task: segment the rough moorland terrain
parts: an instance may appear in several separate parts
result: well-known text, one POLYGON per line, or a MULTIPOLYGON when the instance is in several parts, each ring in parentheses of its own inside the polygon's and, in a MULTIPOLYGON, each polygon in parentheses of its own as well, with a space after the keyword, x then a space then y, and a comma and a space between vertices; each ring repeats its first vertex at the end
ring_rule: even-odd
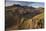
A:
POLYGON ((17 29, 33 29, 44 28, 44 8, 36 8, 24 6, 16 5, 11 6, 5 7, 6 11, 5 9, 5 25, 6 29, 16 30, 17 29))

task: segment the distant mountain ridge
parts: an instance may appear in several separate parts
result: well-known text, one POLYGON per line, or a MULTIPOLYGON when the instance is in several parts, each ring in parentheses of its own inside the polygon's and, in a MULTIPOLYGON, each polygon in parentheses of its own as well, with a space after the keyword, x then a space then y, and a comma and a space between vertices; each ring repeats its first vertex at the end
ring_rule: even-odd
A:
MULTIPOLYGON (((31 6, 31 7, 26 6, 22 6, 18 4, 16 5, 15 3, 14 5, 6 7, 5 6, 6 10, 7 11, 11 11, 18 14, 30 13, 36 13, 36 14, 41 12, 41 10, 39 9, 35 10, 37 9, 31 6)), ((43 9, 45 8, 40 8, 43 9)))
POLYGON ((22 6, 18 4, 15 4, 11 6, 7 6, 6 8, 13 7, 17 7, 28 8, 33 8, 36 9, 34 7, 30 6, 31 7, 26 6, 22 6))

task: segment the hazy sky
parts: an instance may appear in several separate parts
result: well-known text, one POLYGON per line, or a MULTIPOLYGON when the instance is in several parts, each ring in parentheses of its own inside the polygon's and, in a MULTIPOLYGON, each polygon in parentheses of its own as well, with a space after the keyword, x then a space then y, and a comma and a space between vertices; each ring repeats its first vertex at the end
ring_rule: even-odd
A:
POLYGON ((31 7, 29 6, 38 7, 44 7, 44 2, 37 2, 25 1, 13 1, 9 0, 11 1, 7 0, 6 1, 6 6, 10 6, 14 4, 18 4, 23 6, 27 6, 31 7))

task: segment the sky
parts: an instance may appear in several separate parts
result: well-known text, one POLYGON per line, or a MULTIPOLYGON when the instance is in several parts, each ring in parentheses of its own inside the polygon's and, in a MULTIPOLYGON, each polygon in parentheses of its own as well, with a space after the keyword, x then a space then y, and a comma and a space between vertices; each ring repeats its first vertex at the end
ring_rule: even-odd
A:
POLYGON ((30 1, 28 2, 32 1, 39 2, 44 2, 44 0, 5 0, 8 1, 30 1))
POLYGON ((16 0, 18 1, 12 0, 14 1, 8 0, 6 0, 6 6, 10 6, 14 4, 18 4, 22 6, 27 6, 31 7, 29 6, 36 7, 44 7, 44 2, 38 2, 26 1, 20 1, 16 0))

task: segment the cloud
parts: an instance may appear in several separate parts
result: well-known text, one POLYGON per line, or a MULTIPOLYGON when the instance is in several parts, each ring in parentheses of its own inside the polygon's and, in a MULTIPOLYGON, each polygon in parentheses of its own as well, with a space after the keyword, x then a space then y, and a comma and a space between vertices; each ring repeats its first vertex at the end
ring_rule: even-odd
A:
POLYGON ((25 1, 32 2, 30 1, 35 2, 44 2, 44 0, 5 0, 8 1, 25 1))
POLYGON ((14 4, 18 4, 22 6, 30 6, 28 7, 33 6, 36 7, 34 6, 40 7, 44 7, 44 2, 32 2, 20 1, 6 1, 6 6, 10 6, 14 4))

